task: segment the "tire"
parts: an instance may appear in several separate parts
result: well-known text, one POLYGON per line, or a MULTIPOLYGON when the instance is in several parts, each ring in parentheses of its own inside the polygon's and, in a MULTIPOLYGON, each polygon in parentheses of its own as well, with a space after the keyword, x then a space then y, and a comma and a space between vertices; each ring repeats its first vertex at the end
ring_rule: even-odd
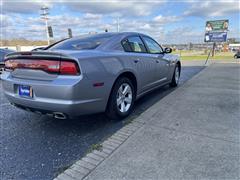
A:
POLYGON ((128 116, 132 111, 134 104, 134 103, 136 96, 134 87, 130 79, 129 79, 125 77, 120 77, 115 83, 113 87, 112 91, 110 95, 106 111, 106 115, 111 119, 116 119, 114 120, 122 119, 128 116), (125 93, 124 91, 125 89, 125 93))
POLYGON ((236 55, 234 55, 234 59, 237 59, 239 57, 236 55))
POLYGON ((178 63, 175 67, 173 75, 172 80, 170 84, 171 87, 177 87, 179 82, 180 74, 180 67, 178 63))

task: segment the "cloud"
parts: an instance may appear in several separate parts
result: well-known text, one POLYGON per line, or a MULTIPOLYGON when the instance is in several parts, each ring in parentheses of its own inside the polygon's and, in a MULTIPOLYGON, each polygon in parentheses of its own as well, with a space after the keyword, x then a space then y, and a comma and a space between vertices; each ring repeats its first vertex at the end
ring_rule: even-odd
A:
POLYGON ((237 0, 221 1, 223 0, 217 1, 212 1, 206 0, 208 1, 189 1, 190 7, 184 12, 184 16, 190 16, 209 17, 213 17, 224 16, 235 13, 239 13, 240 9, 240 2, 237 0))
POLYGON ((182 17, 174 16, 167 16, 157 15, 159 16, 155 16, 153 19, 153 22, 159 24, 164 24, 169 23, 176 22, 182 19, 182 17))
POLYGON ((172 44, 170 43, 176 44, 174 43, 178 44, 191 43, 189 42, 196 43, 203 43, 204 37, 204 32, 202 31, 195 30, 191 28, 187 27, 179 27, 181 28, 176 28, 165 33, 165 37, 168 37, 163 40, 164 43, 172 44))
MULTIPOLYGON (((67 36, 67 29, 71 28, 73 32, 73 35, 79 35, 87 33, 91 31, 100 32, 104 32, 105 28, 112 32, 117 30, 117 24, 116 17, 111 14, 99 14, 87 12, 78 16, 73 14, 69 14, 68 11, 64 11, 64 14, 58 15, 51 15, 49 21, 49 25, 51 25, 53 29, 54 37, 57 39, 63 38, 67 36)), ((7 17, 3 24, 8 24, 8 27, 2 27, 3 31, 8 33, 3 34, 5 38, 18 37, 22 36, 26 38, 33 39, 46 39, 45 26, 44 21, 38 17, 29 15, 25 16, 19 13, 9 13, 2 16, 7 17)), ((120 17, 120 31, 135 31, 149 34, 154 36, 158 38, 163 37, 163 28, 166 24, 182 20, 178 17, 174 16, 166 16, 159 15, 152 17, 150 16, 142 18, 142 17, 129 18, 129 16, 124 16, 120 17)), ((123 7, 120 5, 120 9, 123 7)), ((119 8, 117 5, 116 8, 119 8)), ((97 6, 94 2, 95 6, 97 6)))
POLYGON ((37 0, 33 1, 29 0, 21 0, 23 1, 15 0, 2 0, 1 8, 3 13, 17 13, 26 14, 37 13, 43 5, 50 7, 57 6, 63 6, 75 12, 87 13, 94 14, 110 14, 114 16, 146 16, 152 13, 154 9, 158 8, 161 4, 165 3, 165 0, 157 1, 151 1, 147 0, 143 2, 139 1, 131 0, 133 1, 127 0, 114 0, 108 1, 95 0, 89 1, 73 0, 69 1, 59 0, 37 0))
POLYGON ((41 7, 45 5, 49 7, 52 7, 52 3, 50 1, 34 0, 36 1, 26 0, 21 1, 17 0, 1 0, 0 9, 1 7, 1 14, 11 13, 15 13, 26 14, 38 13, 41 7))
POLYGON ((0 16, 3 16, 1 23, 1 38, 4 39, 20 38, 37 39, 43 39, 45 32, 44 22, 39 18, 33 18, 31 17, 25 18, 18 14, 10 15, 9 15, 4 14, 0 16))
POLYGON ((11 26, 4 28, 4 32, 9 32, 4 34, 5 38, 18 37, 22 37, 36 39, 45 39, 44 22, 38 17, 31 17, 31 14, 39 14, 39 10, 44 4, 50 7, 64 7, 65 11, 65 14, 57 15, 51 15, 50 18, 49 23, 53 28, 53 32, 56 39, 66 37, 67 35, 67 28, 72 28, 73 35, 79 35, 90 31, 103 32, 106 28, 110 31, 117 31, 117 26, 116 17, 120 17, 120 31, 135 31, 149 34, 159 39, 163 39, 163 29, 164 25, 171 22, 175 22, 180 20, 180 18, 175 16, 166 16, 159 15, 150 19, 152 13, 164 3, 166 2, 165 0, 159 1, 150 1, 146 0, 142 2, 136 1, 122 0, 102 1, 98 0, 88 1, 80 1, 70 0, 72 1, 50 0, 45 1, 37 0, 35 1, 25 0, 21 2, 18 0, 3 0, 3 4, 2 7, 5 13, 10 16, 15 23, 12 23, 11 26), (81 16, 75 16, 71 13, 66 14, 68 11, 79 12, 81 16), (27 14, 27 18, 23 16, 21 14, 27 14))
POLYGON ((4 14, 0 14, 0 19, 1 21, 0 22, 1 28, 5 28, 13 25, 13 23, 14 23, 12 18, 9 16, 4 14))
MULTIPOLYGON (((48 26, 52 26, 53 30, 54 37, 56 40, 67 37, 67 29, 72 28, 74 36, 88 33, 90 31, 94 31, 103 32, 105 27, 103 25, 105 24, 103 20, 101 15, 91 14, 87 13, 82 16, 74 16, 66 14, 51 16, 48 22, 48 26)), ((3 14, 5 15, 1 15, 2 20, 1 23, 2 38, 5 39, 18 38, 37 39, 45 39, 46 35, 45 22, 39 17, 25 17, 18 14, 13 14, 7 15, 3 14)))
POLYGON ((86 13, 86 15, 85 13, 83 17, 86 19, 92 20, 93 19, 101 19, 103 16, 100 14, 96 14, 86 13))
POLYGON ((63 2, 63 4, 70 8, 72 10, 85 13, 102 14, 112 14, 118 16, 125 16, 123 17, 130 16, 146 16, 151 14, 154 9, 155 9, 165 2, 166 1, 148 1, 148 0, 143 2, 139 1, 120 0, 104 1, 98 0, 95 0, 91 1, 75 1, 63 2))
MULTIPOLYGON (((120 19, 120 31, 131 31, 138 32, 150 35, 151 36, 160 42, 160 43, 164 41, 166 36, 165 33, 165 26, 170 23, 176 22, 181 20, 181 18, 180 17, 172 16, 166 16, 158 15, 148 20, 144 20, 138 21, 140 20, 136 19, 130 21, 127 19, 120 19)), ((118 22, 114 21, 112 26, 114 29, 115 31, 116 23, 118 22)))
MULTIPOLYGON (((67 29, 71 28, 74 36, 75 36, 87 33, 91 31, 102 32, 107 28, 110 32, 117 31, 117 17, 119 17, 120 31, 133 31, 147 34, 153 37, 161 43, 174 43, 203 42, 203 31, 187 27, 191 23, 182 24, 180 28, 166 30, 166 26, 183 20, 187 17, 212 17, 223 16, 234 13, 237 15, 239 11, 238 1, 190 1, 184 2, 188 9, 185 11, 183 16, 170 15, 156 14, 165 1, 136 1, 116 0, 110 1, 104 0, 82 1, 72 0, 68 1, 64 0, 60 1, 54 0, 34 0, 36 1, 25 0, 21 1, 17 0, 3 0, 1 6, 4 11, 0 13, 1 21, 1 36, 5 39, 18 38, 39 39, 43 40, 46 39, 45 22, 39 18, 39 11, 43 4, 47 5, 55 10, 59 8, 62 11, 58 13, 58 15, 51 14, 49 22, 53 29, 54 37, 56 40, 67 37, 67 29), (184 25, 187 28, 182 28, 184 25)), ((237 37, 237 29, 233 32, 228 32, 237 37)), ((174 11, 176 10, 172 6, 168 6, 174 11)), ((200 28, 196 24, 196 29, 200 28)))

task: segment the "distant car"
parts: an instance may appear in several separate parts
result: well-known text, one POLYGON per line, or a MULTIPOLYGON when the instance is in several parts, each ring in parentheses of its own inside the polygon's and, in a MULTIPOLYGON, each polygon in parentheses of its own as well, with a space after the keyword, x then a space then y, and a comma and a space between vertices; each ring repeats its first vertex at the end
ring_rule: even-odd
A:
POLYGON ((235 59, 240 58, 240 51, 238 51, 234 56, 235 59))
POLYGON ((7 49, 0 49, 0 75, 2 72, 3 67, 4 69, 4 57, 8 54, 14 52, 15 52, 15 51, 7 49))
POLYGON ((11 54, 6 57, 5 70, 2 75, 3 87, 6 96, 11 103, 17 107, 30 111, 49 115, 60 119, 64 119, 68 117, 101 112, 105 112, 112 119, 118 119, 123 118, 129 115, 133 108, 135 100, 139 98, 148 92, 161 86, 169 84, 174 87, 178 85, 181 69, 181 65, 179 56, 171 54, 171 48, 164 48, 149 36, 139 33, 124 32, 120 33, 109 33, 90 35, 65 40, 50 47, 43 51, 21 52, 11 54))

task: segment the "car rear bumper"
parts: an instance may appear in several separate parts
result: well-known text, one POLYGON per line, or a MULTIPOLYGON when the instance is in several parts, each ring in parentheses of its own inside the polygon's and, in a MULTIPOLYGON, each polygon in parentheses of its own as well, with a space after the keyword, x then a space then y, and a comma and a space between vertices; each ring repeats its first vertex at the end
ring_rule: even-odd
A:
POLYGON ((78 100, 78 101, 65 100, 49 99, 40 98, 34 99, 25 98, 21 97, 18 95, 13 93, 5 92, 5 94, 10 103, 18 107, 18 106, 22 108, 27 110, 29 109, 34 112, 38 112, 38 111, 44 114, 62 113, 68 116, 76 116, 80 115, 96 113, 99 112, 104 111, 101 107, 104 105, 103 100, 99 98, 99 99, 78 100))
POLYGON ((62 113, 68 116, 77 116, 87 114, 91 114, 105 111, 107 103, 109 91, 107 87, 93 87, 92 82, 81 77, 73 79, 69 79, 69 77, 59 77, 53 81, 47 81, 25 80, 11 77, 10 73, 4 72, 2 75, 4 93, 9 101, 11 103, 18 107, 35 112, 40 112, 44 114, 62 113), (28 85, 32 87, 33 91, 33 98, 27 98, 19 96, 18 91, 18 85, 28 85))

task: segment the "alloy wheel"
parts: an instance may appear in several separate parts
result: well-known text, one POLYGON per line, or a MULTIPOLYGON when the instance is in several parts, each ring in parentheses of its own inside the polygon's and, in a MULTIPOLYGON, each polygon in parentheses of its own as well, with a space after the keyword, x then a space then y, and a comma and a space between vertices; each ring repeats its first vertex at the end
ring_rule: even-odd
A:
POLYGON ((130 108, 132 104, 133 98, 133 94, 132 89, 130 85, 126 83, 123 83, 119 88, 117 94, 117 100, 116 98, 118 110, 123 113, 127 112, 130 108))
POLYGON ((175 69, 175 81, 177 85, 179 81, 180 71, 179 73, 179 68, 178 65, 175 69))

